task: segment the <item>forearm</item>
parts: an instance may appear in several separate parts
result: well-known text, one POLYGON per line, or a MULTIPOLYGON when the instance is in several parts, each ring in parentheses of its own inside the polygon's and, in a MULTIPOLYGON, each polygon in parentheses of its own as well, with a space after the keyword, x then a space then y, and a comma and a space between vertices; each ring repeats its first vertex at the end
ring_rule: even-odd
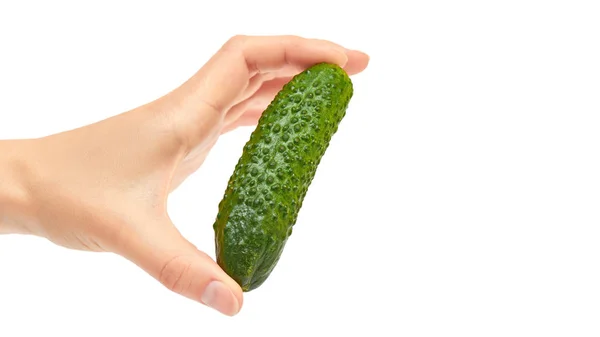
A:
POLYGON ((30 202, 30 198, 26 178, 28 174, 28 168, 27 161, 28 151, 26 151, 28 141, 22 140, 0 140, 0 234, 21 233, 28 233, 25 223, 30 202))

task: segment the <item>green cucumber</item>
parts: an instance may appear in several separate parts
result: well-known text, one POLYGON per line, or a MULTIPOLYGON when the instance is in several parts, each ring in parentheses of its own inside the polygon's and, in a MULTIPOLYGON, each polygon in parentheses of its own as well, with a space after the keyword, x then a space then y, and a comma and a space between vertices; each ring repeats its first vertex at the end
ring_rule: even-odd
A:
POLYGON ((276 96, 260 117, 256 128, 245 145, 241 156, 229 181, 214 223, 216 256, 218 265, 240 285, 243 291, 247 292, 260 287, 269 276, 278 262, 295 223, 304 199, 321 159, 346 112, 350 100, 353 94, 353 85, 347 73, 337 65, 320 63, 308 68, 291 79, 276 96))

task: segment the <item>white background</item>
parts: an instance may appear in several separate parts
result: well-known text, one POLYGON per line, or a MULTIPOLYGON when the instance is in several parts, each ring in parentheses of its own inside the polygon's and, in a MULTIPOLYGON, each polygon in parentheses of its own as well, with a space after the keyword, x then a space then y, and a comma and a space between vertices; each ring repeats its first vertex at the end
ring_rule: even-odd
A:
MULTIPOLYGON (((163 289, 161 285, 121 258, 112 255, 69 251, 34 237, 0 236, 0 337, 60 335, 65 336, 345 336, 352 332, 364 336, 600 336, 600 12, 595 1, 368 1, 354 4, 350 1, 161 1, 0 1, 0 137, 6 139, 40 136, 91 123, 153 100, 186 80, 233 34, 290 34, 327 39, 370 53, 371 63, 365 72, 353 78, 356 92, 346 117, 323 160, 281 261, 264 286, 246 295, 241 313, 231 318, 163 289)), ((169 204, 171 217, 188 239, 214 256, 212 224, 221 195, 251 129, 245 128, 221 138, 202 168, 172 195, 169 204)))

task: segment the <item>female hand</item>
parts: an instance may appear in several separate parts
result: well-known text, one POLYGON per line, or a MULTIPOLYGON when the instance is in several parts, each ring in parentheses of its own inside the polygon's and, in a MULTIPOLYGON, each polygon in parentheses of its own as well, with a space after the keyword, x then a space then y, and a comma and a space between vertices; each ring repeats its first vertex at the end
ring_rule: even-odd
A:
POLYGON ((207 255, 196 248, 179 233, 167 214, 166 205, 168 195, 202 164, 207 154, 220 135, 243 125, 254 125, 262 112, 281 88, 293 75, 318 62, 338 63, 351 75, 363 71, 369 58, 363 53, 346 49, 331 42, 291 36, 256 37, 236 36, 228 41, 200 70, 178 88, 153 102, 88 126, 37 139, 0 142, 0 150, 10 157, 10 165, 0 180, 10 176, 11 188, 3 192, 12 203, 3 209, 7 214, 0 218, 0 232, 29 234, 44 237, 59 245, 73 249, 116 253, 133 262, 172 291, 207 305, 227 315, 235 315, 240 309, 243 301, 241 288, 207 255))

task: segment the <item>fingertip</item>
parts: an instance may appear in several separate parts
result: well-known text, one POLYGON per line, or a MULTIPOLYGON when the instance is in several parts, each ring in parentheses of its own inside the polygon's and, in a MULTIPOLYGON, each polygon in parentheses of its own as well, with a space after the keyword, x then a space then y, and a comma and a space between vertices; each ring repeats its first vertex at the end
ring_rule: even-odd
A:
POLYGON ((224 283, 226 283, 232 293, 235 297, 237 301, 238 305, 238 311, 240 310, 243 305, 243 301, 244 297, 243 295, 243 291, 240 285, 234 280, 229 276, 225 274, 226 275, 223 280, 224 283))
POLYGON ((241 303, 238 297, 234 293, 234 292, 229 286, 222 282, 217 280, 213 280, 205 288, 201 298, 201 302, 227 316, 233 316, 240 312, 241 307, 241 303))
POLYGON ((220 267, 214 260, 210 259, 204 269, 204 273, 207 275, 213 275, 209 280, 202 288, 199 298, 201 303, 228 316, 234 316, 238 314, 242 307, 243 303, 243 292, 239 284, 220 268, 220 267), (208 264, 210 264, 211 268, 208 268, 208 264))
POLYGON ((353 50, 352 52, 363 62, 364 62, 367 66, 370 60, 370 55, 369 55, 366 53, 359 50, 353 50))
POLYGON ((348 61, 344 67, 344 68, 348 74, 353 75, 359 73, 365 70, 368 65, 370 61, 370 56, 362 51, 356 50, 349 50, 346 52, 348 59, 348 61))

